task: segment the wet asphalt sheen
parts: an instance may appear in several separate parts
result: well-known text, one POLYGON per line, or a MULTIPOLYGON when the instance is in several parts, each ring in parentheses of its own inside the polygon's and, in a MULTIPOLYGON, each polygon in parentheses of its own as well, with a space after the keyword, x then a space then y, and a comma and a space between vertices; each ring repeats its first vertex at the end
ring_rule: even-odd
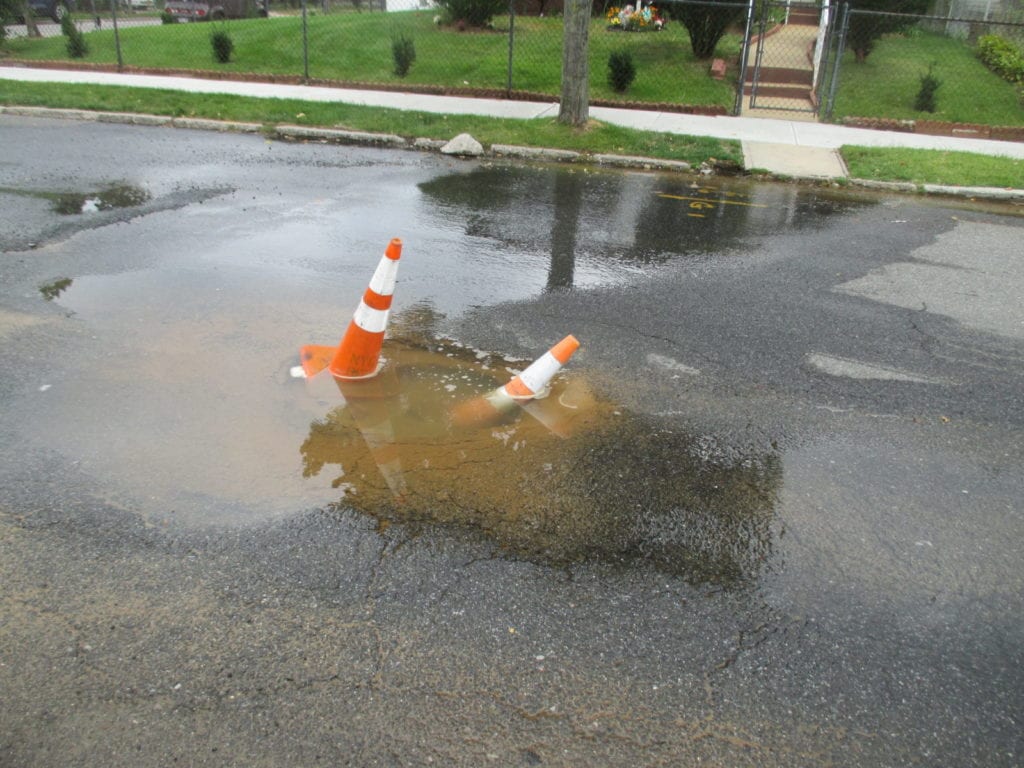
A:
POLYGON ((733 179, 458 160, 428 154, 266 141, 263 137, 1 117, 0 220, 0 766, 199 766, 424 765, 1017 766, 1024 760, 1024 557, 1024 313, 1021 209, 733 179), (382 376, 365 386, 290 377, 302 344, 336 344, 389 239, 404 240, 382 376), (481 416, 480 400, 569 332, 583 343, 541 400, 481 416))

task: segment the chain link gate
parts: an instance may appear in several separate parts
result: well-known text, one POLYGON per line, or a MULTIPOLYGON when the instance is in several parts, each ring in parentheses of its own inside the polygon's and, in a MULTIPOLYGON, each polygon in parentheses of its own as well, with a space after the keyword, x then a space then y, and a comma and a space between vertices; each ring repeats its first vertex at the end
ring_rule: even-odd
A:
POLYGON ((818 93, 823 81, 821 74, 824 67, 824 52, 828 50, 833 15, 829 0, 818 2, 766 2, 762 6, 755 36, 751 43, 753 58, 752 71, 748 66, 745 90, 749 95, 748 109, 768 109, 812 114, 818 111, 818 93))

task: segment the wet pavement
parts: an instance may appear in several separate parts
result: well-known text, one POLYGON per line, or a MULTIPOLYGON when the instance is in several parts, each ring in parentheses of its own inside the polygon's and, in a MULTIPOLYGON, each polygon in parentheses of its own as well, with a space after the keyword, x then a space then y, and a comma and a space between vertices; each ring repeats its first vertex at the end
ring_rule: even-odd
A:
POLYGON ((731 179, 527 166, 164 129, 2 117, 0 139, 20 150, 0 163, 0 641, 0 764, 213 765, 917 765, 1018 765, 1024 709, 1021 519, 1024 400, 1024 272, 1020 207, 963 205, 731 179), (405 241, 381 377, 357 386, 290 377, 302 344, 336 344, 390 238, 405 241), (480 420, 459 415, 570 332, 583 344, 543 399, 480 420))

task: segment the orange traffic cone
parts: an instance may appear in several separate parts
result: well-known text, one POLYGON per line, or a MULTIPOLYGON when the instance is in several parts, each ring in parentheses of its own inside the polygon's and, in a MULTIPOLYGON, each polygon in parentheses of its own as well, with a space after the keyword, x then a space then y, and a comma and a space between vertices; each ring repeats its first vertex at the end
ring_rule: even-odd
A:
POLYGON ((481 425, 495 422, 513 410, 521 404, 546 395, 548 383, 581 345, 574 336, 570 335, 559 342, 546 353, 505 385, 480 398, 457 406, 452 413, 452 422, 458 426, 481 425))
POLYGON ((300 352, 303 373, 308 379, 326 368, 334 378, 346 380, 366 379, 375 376, 379 370, 380 354, 390 310, 402 245, 401 239, 394 238, 390 242, 374 273, 369 285, 338 347, 315 345, 305 345, 300 352))

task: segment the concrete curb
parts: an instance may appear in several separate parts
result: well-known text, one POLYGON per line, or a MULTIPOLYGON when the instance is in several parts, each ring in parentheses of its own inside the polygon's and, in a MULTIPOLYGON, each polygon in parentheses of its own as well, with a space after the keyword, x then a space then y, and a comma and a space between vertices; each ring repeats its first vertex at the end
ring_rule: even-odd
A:
POLYGON ((918 185, 910 182, 889 182, 873 180, 850 179, 849 183, 853 185, 875 190, 902 192, 905 193, 919 193, 918 185))
POLYGON ((925 184, 921 187, 926 194, 949 195, 956 195, 968 197, 1005 200, 1024 199, 1024 190, 1008 188, 968 187, 957 187, 942 185, 925 184))
POLYGON ((592 159, 599 164, 625 168, 641 168, 651 170, 662 170, 682 172, 692 172, 692 165, 686 162, 631 156, 608 154, 595 154, 592 159))
POLYGON ((547 149, 512 145, 494 144, 491 148, 491 154, 498 156, 506 156, 521 159, 557 162, 579 162, 587 157, 579 152, 565 150, 547 149))
POLYGON ((887 182, 874 180, 851 179, 847 181, 852 185, 869 189, 904 193, 938 195, 999 200, 1011 200, 1024 199, 1024 189, 984 187, 971 187, 928 184, 917 184, 910 182, 887 182))
MULTIPOLYGON (((410 141, 396 135, 292 125, 265 126, 260 124, 195 118, 170 117, 132 113, 97 112, 88 110, 0 105, 0 114, 138 125, 161 126, 223 132, 257 133, 265 131, 272 137, 294 140, 316 140, 336 143, 391 147, 436 152, 448 142, 420 137, 410 141)), ((493 157, 508 157, 533 161, 593 163, 612 167, 679 172, 692 172, 692 166, 686 162, 622 155, 581 153, 574 151, 494 144, 487 154, 493 157)), ((951 196, 978 199, 1005 200, 1024 199, 1024 189, 981 187, 969 187, 853 179, 846 179, 848 184, 868 189, 903 193, 951 196)))
POLYGON ((263 130, 262 124, 191 118, 173 118, 170 122, 171 127, 224 132, 258 133, 263 130))
POLYGON ((410 145, 407 140, 399 136, 391 134, 383 134, 335 129, 325 129, 312 127, 291 125, 279 125, 271 129, 272 133, 280 137, 294 139, 307 139, 322 140, 339 143, 381 146, 381 145, 405 148, 410 145))

